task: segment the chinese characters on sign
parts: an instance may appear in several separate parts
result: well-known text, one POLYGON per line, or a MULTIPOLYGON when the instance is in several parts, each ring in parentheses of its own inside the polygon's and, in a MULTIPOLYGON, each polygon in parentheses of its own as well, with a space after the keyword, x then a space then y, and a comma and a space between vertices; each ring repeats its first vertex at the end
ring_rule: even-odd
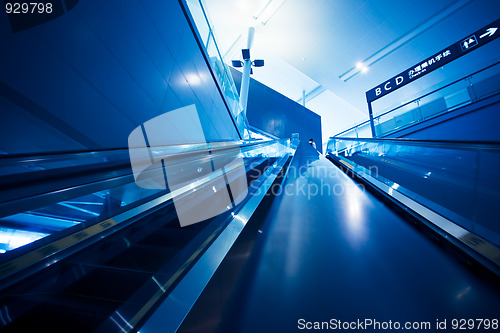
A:
POLYGON ((415 78, 420 75, 425 73, 427 71, 428 67, 435 65, 441 66, 440 63, 441 59, 443 59, 451 55, 451 50, 447 50, 443 51, 413 68, 408 71, 408 75, 409 79, 411 79, 415 78))
POLYGON ((497 38, 500 34, 497 30, 500 26, 500 19, 499 19, 458 42, 433 55, 433 56, 399 74, 376 87, 366 92, 367 103, 370 103, 379 98, 419 78, 477 48, 497 38))

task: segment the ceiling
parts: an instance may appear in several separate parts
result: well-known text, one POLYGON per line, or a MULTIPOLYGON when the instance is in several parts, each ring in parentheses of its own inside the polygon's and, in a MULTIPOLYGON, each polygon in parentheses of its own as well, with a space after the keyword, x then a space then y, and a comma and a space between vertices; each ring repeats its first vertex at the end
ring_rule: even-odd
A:
MULTIPOLYGON (((306 107, 322 116, 323 140, 368 118, 365 92, 393 76, 497 19, 500 12, 500 1, 494 0, 298 0, 204 0, 205 5, 214 28, 219 47, 227 62, 241 58, 240 50, 246 47, 246 37, 249 26, 255 26, 256 31, 252 51, 252 58, 265 59, 266 66, 254 70, 253 78, 302 104, 302 95, 306 94, 306 107)), ((461 78, 467 74, 463 68, 469 66, 473 57, 468 56, 468 61, 450 65, 434 74, 429 84, 436 84, 461 78)), ((477 51, 475 64, 487 61, 485 54, 493 50, 485 48, 481 53, 477 51)))

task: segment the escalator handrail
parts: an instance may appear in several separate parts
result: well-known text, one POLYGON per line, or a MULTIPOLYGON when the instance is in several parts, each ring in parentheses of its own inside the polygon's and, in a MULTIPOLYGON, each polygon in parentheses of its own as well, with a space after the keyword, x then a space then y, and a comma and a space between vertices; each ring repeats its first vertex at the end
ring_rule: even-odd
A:
MULTIPOLYGON (((129 148, 112 148, 110 149, 100 149, 84 150, 62 151, 26 153, 0 154, 0 166, 5 163, 40 162, 48 162, 55 158, 65 157, 69 159, 74 158, 106 157, 112 153, 124 153, 128 155, 129 148)), ((189 151, 207 149, 207 143, 211 150, 224 149, 232 146, 233 148, 238 147, 242 148, 262 144, 268 144, 282 139, 278 139, 276 140, 252 142, 239 140, 237 141, 218 141, 203 143, 196 143, 178 144, 166 146, 158 146, 157 148, 163 147, 170 148, 180 148, 185 151, 189 151)))
POLYGON ((353 141, 363 143, 370 143, 387 144, 411 146, 417 146, 427 148, 458 149, 456 150, 471 150, 476 151, 480 150, 495 151, 500 151, 500 142, 488 141, 477 141, 455 140, 423 140, 404 138, 361 138, 339 137, 330 137, 330 140, 349 141, 353 141))
MULTIPOLYGON (((130 169, 129 149, 113 150, 106 150, 87 152, 77 152, 49 154, 36 155, 8 156, 0 156, 0 184, 3 191, 13 186, 18 188, 24 184, 28 186, 41 181, 47 181, 54 182, 63 178, 73 177, 74 178, 84 174, 87 176, 97 175, 111 168, 115 170, 120 169, 130 169), (2 175, 1 172, 2 163, 7 163, 17 165, 24 163, 43 163, 50 162, 55 158, 60 159, 62 156, 68 160, 75 158, 89 159, 90 163, 64 166, 55 168, 2 175), (121 158, 104 162, 95 158, 105 158, 107 153, 119 151, 122 155, 121 158)), ((209 143, 208 147, 211 153, 219 153, 237 148, 242 149, 248 148, 255 149, 274 144, 279 142, 284 139, 259 142, 227 141, 209 143)), ((169 150, 176 149, 175 156, 195 155, 207 152, 207 144, 187 144, 167 146, 151 147, 160 150, 164 147, 169 150)))
MULTIPOLYGON (((66 196, 70 196, 73 192, 81 194, 78 189, 101 182, 106 183, 119 178, 125 181, 132 173, 128 150, 123 150, 126 154, 122 159, 106 162, 99 161, 88 165, 80 165, 21 173, 0 177, 0 201, 0 217, 11 215, 18 212, 19 208, 8 208, 14 205, 28 205, 30 210, 36 208, 35 206, 46 205, 46 200, 40 200, 41 196, 47 198, 53 194, 58 198, 63 189, 66 196), (28 201, 33 203, 29 206, 28 201)), ((210 155, 213 157, 230 152, 234 153, 235 148, 239 148, 241 151, 258 149, 275 144, 284 144, 285 139, 247 143, 238 140, 235 145, 228 142, 211 143, 210 155)), ((194 144, 192 145, 180 145, 167 147, 167 149, 176 148, 175 159, 168 163, 190 159, 195 160, 200 157, 207 157, 207 145, 194 144), (187 151, 178 151, 183 148, 187 151)))

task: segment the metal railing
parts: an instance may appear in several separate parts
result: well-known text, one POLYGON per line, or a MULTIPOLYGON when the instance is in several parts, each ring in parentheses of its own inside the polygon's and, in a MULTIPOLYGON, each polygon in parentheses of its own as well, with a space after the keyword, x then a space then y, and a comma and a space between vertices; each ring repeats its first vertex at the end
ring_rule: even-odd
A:
MULTIPOLYGON (((374 125, 376 133, 376 137, 383 137, 443 114, 449 112, 456 110, 462 107, 485 99, 500 93, 500 61, 464 77, 418 97, 394 107, 388 107, 388 110, 381 109, 378 113, 374 110, 374 125)), ((371 137, 369 121, 368 120, 336 134, 332 137, 348 136, 363 137, 371 137)))
POLYGON ((464 106, 471 104, 500 93, 500 61, 462 78, 400 105, 394 108, 379 114, 374 117, 374 124, 377 137, 382 137, 445 113, 456 110, 464 106))
POLYGON ((239 104, 239 95, 228 66, 224 60, 216 40, 214 28, 210 21, 208 13, 202 0, 187 0, 187 4, 199 33, 204 47, 209 55, 211 65, 219 81, 223 93, 230 109, 236 121, 238 129, 244 138, 248 138, 248 122, 245 115, 242 111, 239 104))
POLYGON ((500 165, 500 143, 491 142, 394 139, 364 139, 336 137, 330 139, 327 150, 327 154, 343 159, 348 163, 362 167, 371 177, 392 188, 391 192, 396 190, 467 230, 500 247, 500 224, 497 217, 496 206, 500 200, 500 193, 498 189, 500 185, 496 171, 500 165))
POLYGON ((345 136, 347 137, 352 136, 356 136, 356 138, 363 137, 369 137, 371 136, 370 127, 370 121, 366 120, 347 129, 340 132, 333 136, 334 137, 340 137, 345 136))

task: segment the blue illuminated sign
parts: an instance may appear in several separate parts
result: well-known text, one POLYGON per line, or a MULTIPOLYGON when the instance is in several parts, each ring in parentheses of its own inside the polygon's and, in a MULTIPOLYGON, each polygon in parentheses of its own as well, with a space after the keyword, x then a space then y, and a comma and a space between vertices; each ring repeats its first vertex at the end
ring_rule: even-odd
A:
POLYGON ((500 19, 499 19, 452 45, 435 54, 423 61, 411 67, 376 87, 366 92, 366 98, 369 103, 419 78, 477 48, 497 38, 500 34, 500 19))

